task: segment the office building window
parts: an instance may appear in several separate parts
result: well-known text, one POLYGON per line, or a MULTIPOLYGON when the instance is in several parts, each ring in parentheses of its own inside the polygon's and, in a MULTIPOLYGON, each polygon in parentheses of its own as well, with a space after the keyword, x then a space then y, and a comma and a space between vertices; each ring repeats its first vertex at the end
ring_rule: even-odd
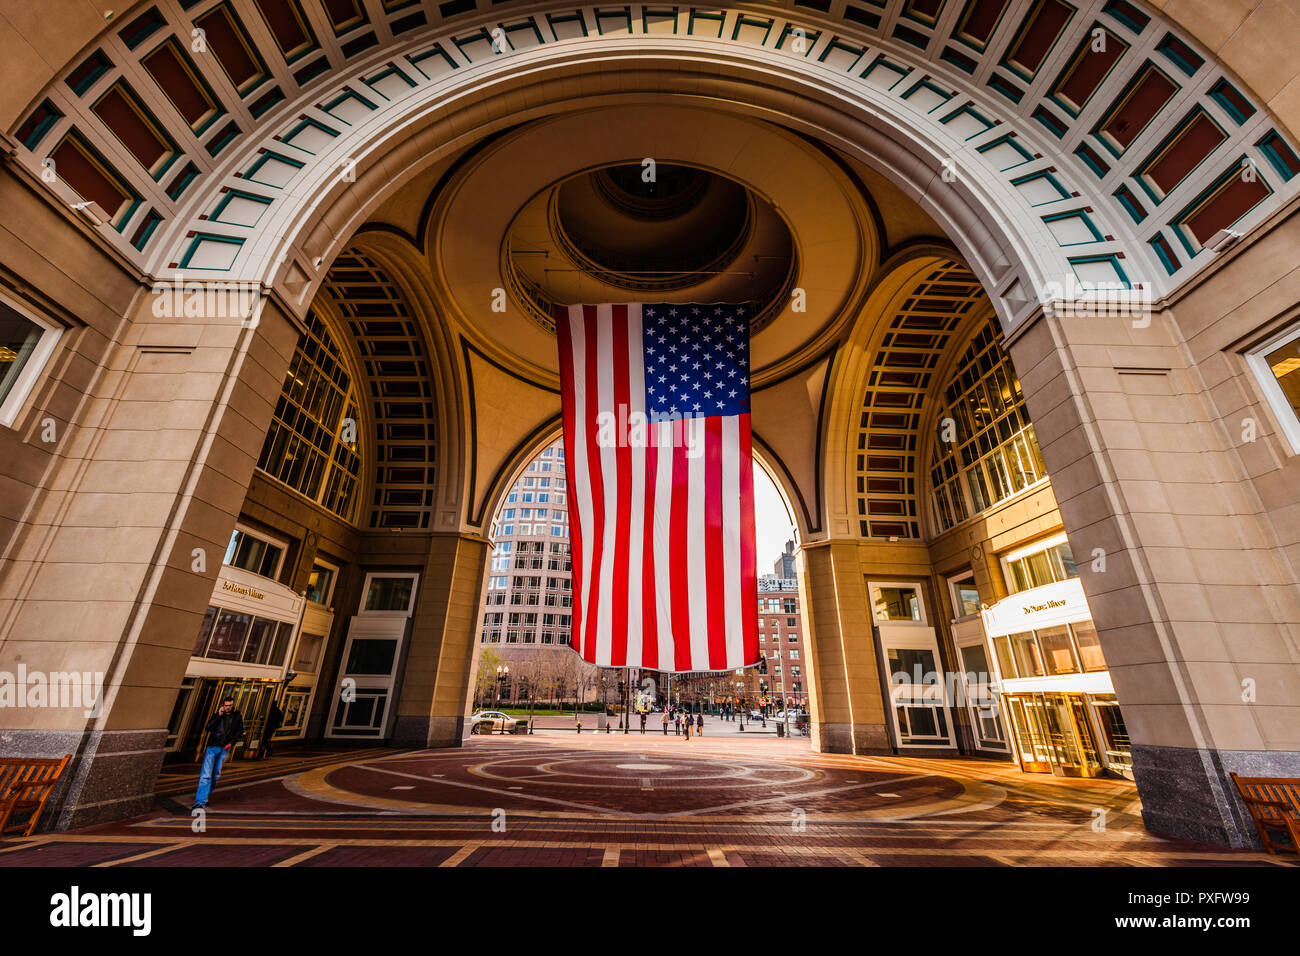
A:
POLYGON ((934 520, 940 533, 1045 479, 1046 472, 1024 401, 1023 391, 1010 359, 1000 348, 1001 337, 990 322, 973 340, 943 392, 943 402, 935 425, 936 439, 931 451, 930 473, 934 520))
POLYGON ((8 426, 13 423, 20 408, 34 386, 51 355, 62 330, 12 299, 0 295, 0 425, 8 426))
POLYGON ((322 605, 328 605, 331 598, 337 569, 331 566, 316 562, 309 577, 306 593, 307 600, 322 605))
POLYGON ((1248 355, 1248 360, 1293 452, 1300 453, 1300 324, 1296 324, 1258 349, 1248 355))
POLYGON ((347 521, 353 517, 361 464, 356 394, 339 349, 315 312, 308 312, 308 331, 300 337, 257 463, 257 468, 347 521))
POLYGON ((1004 560, 1008 573, 1008 581, 1014 593, 1079 576, 1069 543, 1062 535, 1049 541, 1030 546, 1007 555, 1004 560))
POLYGON ((246 529, 237 527, 232 534, 222 563, 275 580, 278 576, 284 551, 284 542, 275 542, 271 539, 262 537, 246 529))

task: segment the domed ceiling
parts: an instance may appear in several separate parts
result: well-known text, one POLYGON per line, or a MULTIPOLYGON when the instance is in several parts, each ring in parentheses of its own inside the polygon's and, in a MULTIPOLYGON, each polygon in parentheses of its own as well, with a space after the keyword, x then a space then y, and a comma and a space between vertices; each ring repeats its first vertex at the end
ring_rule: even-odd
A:
POLYGON ((595 109, 527 124, 484 146, 441 178, 422 226, 439 310, 458 319, 479 347, 521 374, 540 382, 558 376, 552 315, 555 305, 608 302, 743 302, 752 304, 752 354, 757 380, 824 348, 862 304, 892 235, 940 234, 938 229, 902 192, 800 137, 770 124, 671 102, 595 109))
POLYGON ((698 167, 649 162, 642 164, 619 164, 583 172, 537 195, 513 220, 502 248, 502 268, 517 306, 550 332, 554 305, 598 301, 710 301, 751 303, 752 331, 759 331, 779 313, 795 284, 798 270, 791 230, 769 202, 740 183, 698 167))

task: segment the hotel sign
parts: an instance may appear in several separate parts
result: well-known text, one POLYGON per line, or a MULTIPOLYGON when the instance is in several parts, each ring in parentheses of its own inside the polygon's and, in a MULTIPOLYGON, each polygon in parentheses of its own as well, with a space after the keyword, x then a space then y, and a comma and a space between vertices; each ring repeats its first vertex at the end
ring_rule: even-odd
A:
POLYGON ((221 582, 221 590, 238 594, 253 598, 260 601, 265 599, 265 594, 252 588, 240 585, 227 580, 221 582))
POLYGON ((275 581, 226 564, 218 575, 210 603, 217 606, 283 622, 297 623, 305 599, 286 586, 275 581))
POLYGON ((1074 578, 1014 594, 983 611, 981 615, 986 633, 992 637, 1090 619, 1091 615, 1079 578, 1074 578))

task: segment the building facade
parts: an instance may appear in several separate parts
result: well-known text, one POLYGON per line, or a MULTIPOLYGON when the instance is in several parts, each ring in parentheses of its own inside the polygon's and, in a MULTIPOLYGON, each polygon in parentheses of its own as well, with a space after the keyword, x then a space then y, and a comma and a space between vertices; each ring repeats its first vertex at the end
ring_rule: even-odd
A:
POLYGON ((0 113, 0 672, 102 674, 102 708, 17 708, 0 712, 6 752, 76 757, 54 804, 65 828, 146 810, 168 742, 193 728, 208 681, 236 681, 254 710, 269 692, 304 700, 307 737, 455 747, 471 701, 494 545, 491 524, 529 463, 561 434, 555 302, 750 301, 754 451, 794 513, 813 747, 843 753, 992 751, 1064 774, 1131 768, 1151 830, 1239 846, 1255 838, 1227 775, 1300 776, 1300 279, 1291 266, 1300 238, 1299 22, 1291 5, 1125 0, 834 0, 616 9, 553 2, 336 4, 309 0, 206 0, 99 7, 49 0, 38 16, 0 20, 9 65, 0 113), (228 549, 237 530, 284 553, 267 565, 228 549), (984 707, 972 712, 948 679, 969 672, 984 707), (316 568, 336 571, 328 599, 309 600, 316 568))
MULTIPOLYGON (((743 670, 733 682, 744 686, 738 688, 738 704, 745 709, 758 709, 769 713, 787 709, 807 709, 809 700, 805 685, 804 671, 807 665, 807 651, 804 641, 800 615, 798 582, 796 578, 779 576, 785 559, 784 554, 776 563, 777 574, 759 576, 758 620, 760 653, 765 663, 765 674, 754 668, 743 670)), ((793 546, 786 553, 793 557, 793 546)))
POLYGON ((498 701, 505 703, 526 701, 533 695, 554 703, 594 700, 598 680, 593 679, 594 668, 577 658, 569 648, 572 625, 572 564, 567 485, 563 443, 558 441, 543 450, 526 469, 506 496, 492 530, 492 546, 480 641, 493 647, 501 676, 493 686, 498 701))

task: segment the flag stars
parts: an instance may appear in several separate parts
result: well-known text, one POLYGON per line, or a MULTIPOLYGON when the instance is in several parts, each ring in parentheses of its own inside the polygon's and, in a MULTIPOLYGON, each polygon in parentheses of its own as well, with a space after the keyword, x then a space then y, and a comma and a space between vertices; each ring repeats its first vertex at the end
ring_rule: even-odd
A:
POLYGON ((670 308, 666 305, 645 306, 644 360, 646 368, 645 404, 659 420, 678 420, 701 416, 732 415, 748 411, 749 377, 741 371, 747 365, 748 345, 747 320, 741 309, 735 306, 687 304, 670 308))

